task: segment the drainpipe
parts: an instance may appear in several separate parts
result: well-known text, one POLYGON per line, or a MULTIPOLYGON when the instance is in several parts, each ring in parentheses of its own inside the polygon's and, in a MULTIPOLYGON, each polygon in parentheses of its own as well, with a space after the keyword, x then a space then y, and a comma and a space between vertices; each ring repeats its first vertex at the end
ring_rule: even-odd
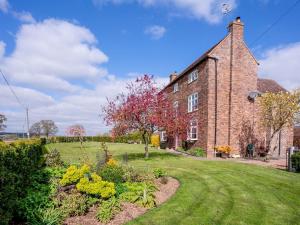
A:
POLYGON ((280 129, 279 134, 279 145, 278 156, 282 155, 281 154, 281 143, 282 133, 280 129))
POLYGON ((214 130, 214 150, 217 145, 217 130, 218 114, 218 103, 217 105, 218 101, 218 61, 219 59, 215 57, 208 57, 211 58, 213 61, 214 59, 215 65, 215 113, 214 130))

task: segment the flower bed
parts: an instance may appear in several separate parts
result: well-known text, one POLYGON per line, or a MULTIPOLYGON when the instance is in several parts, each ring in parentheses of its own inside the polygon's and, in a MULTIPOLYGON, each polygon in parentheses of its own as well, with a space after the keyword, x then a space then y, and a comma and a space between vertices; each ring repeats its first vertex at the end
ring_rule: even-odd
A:
MULTIPOLYGON (((74 221, 81 220, 87 220, 94 221, 89 224, 106 224, 113 220, 124 222, 128 220, 127 216, 124 219, 124 213, 129 214, 128 209, 133 212, 132 218, 143 213, 148 209, 155 207, 158 203, 157 196, 161 196, 159 188, 168 184, 170 179, 174 184, 174 178, 167 178, 165 172, 161 169, 155 169, 153 173, 137 172, 134 168, 120 165, 115 160, 111 158, 97 170, 91 166, 85 164, 78 166, 72 165, 67 169, 59 183, 64 187, 60 190, 68 190, 60 192, 67 198, 75 194, 79 200, 81 197, 82 199, 76 209, 83 209, 77 213, 66 211, 65 218, 71 217, 64 222, 67 224, 73 224, 74 221), (74 219, 72 216, 78 216, 74 219)), ((63 200, 58 206, 60 209, 69 208, 64 206, 63 200)), ((176 189, 179 186, 174 185, 176 189)), ((159 203, 162 202, 160 198, 159 203)))
MULTIPOLYGON (((56 182, 56 188, 49 201, 51 204, 51 210, 58 213, 49 216, 54 220, 54 224, 78 224, 73 221, 81 222, 85 220, 84 224, 121 224, 141 214, 163 202, 161 196, 170 195, 176 192, 165 191, 166 194, 162 194, 163 187, 168 187, 171 191, 170 184, 178 183, 179 184, 174 186, 175 191, 180 184, 174 178, 168 178, 165 171, 159 168, 152 171, 138 171, 134 168, 126 165, 122 165, 112 158, 112 154, 108 154, 107 148, 103 146, 106 151, 105 158, 94 165, 86 162, 79 165, 71 165, 64 169, 64 173, 60 173, 60 177, 56 182), (128 214, 131 215, 129 219, 128 214)), ((46 156, 51 157, 51 163, 56 168, 60 168, 61 161, 54 149, 54 154, 51 152, 46 156)))

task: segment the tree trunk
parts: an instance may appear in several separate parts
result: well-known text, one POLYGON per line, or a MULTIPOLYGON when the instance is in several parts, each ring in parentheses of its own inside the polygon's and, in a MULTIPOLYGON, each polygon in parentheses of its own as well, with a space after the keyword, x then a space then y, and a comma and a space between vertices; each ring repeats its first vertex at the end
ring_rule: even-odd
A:
POLYGON ((271 149, 272 149, 271 146, 273 139, 278 132, 276 131, 277 132, 273 132, 269 139, 268 138, 266 145, 267 155, 267 159, 268 161, 268 156, 271 154, 273 154, 275 149, 276 149, 276 144, 274 147, 272 152, 271 149))
POLYGON ((142 137, 143 137, 145 144, 145 157, 146 159, 149 158, 148 143, 148 138, 146 134, 147 133, 143 133, 142 137))
POLYGON ((147 143, 145 145, 145 157, 146 159, 149 158, 148 144, 148 141, 146 141, 147 143))

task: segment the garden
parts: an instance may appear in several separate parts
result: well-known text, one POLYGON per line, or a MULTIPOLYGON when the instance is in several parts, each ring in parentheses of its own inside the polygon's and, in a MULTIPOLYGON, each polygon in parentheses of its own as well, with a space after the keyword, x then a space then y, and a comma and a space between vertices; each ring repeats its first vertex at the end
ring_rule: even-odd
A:
MULTIPOLYGON (((164 170, 160 168, 144 170, 138 170, 128 164, 125 158, 122 162, 114 159, 106 144, 102 142, 97 150, 95 163, 91 161, 87 155, 81 156, 79 162, 70 163, 61 160, 60 153, 56 148, 44 145, 43 140, 31 140, 29 141, 18 141, 11 144, 1 143, 1 158, 4 163, 1 173, 3 189, 1 191, 1 223, 6 224, 12 223, 17 224, 87 224, 122 224, 161 204, 173 195, 179 186, 179 182, 175 179, 167 176, 164 170)), ((79 143, 81 151, 86 152, 79 143)))
POLYGON ((31 141, 27 143, 18 142, 9 145, 1 144, 1 162, 5 162, 1 168, 1 223, 28 224, 84 224, 112 224, 263 224, 298 224, 300 220, 300 174, 273 169, 227 161, 204 161, 171 154, 155 148, 149 148, 149 159, 144 159, 144 146, 140 144, 130 144, 108 143, 104 145, 98 142, 85 142, 82 149, 80 143, 52 143, 45 146, 38 141, 31 141))

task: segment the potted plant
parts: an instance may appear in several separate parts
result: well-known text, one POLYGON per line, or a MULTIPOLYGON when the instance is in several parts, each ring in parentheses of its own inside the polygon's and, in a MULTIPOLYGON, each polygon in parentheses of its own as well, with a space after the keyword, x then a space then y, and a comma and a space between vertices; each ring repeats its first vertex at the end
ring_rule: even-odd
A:
POLYGON ((231 152, 232 152, 232 147, 230 146, 225 145, 223 146, 217 146, 215 147, 215 151, 218 153, 220 153, 222 158, 227 158, 229 157, 231 152))

